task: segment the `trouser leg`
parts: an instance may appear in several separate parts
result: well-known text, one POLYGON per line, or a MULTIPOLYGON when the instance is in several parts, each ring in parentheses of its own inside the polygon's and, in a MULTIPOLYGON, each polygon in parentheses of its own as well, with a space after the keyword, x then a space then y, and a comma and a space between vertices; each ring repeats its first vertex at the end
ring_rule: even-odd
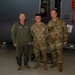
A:
POLYGON ((56 44, 56 49, 57 53, 58 63, 63 63, 63 47, 61 42, 57 43, 56 44))
POLYGON ((17 64, 20 66, 22 66, 22 57, 23 51, 23 47, 24 46, 20 45, 18 46, 17 47, 17 64))
POLYGON ((62 42, 58 42, 57 44, 56 42, 56 48, 58 61, 59 68, 59 72, 62 72, 63 70, 63 43, 62 42))
POLYGON ((40 47, 41 52, 43 60, 43 62, 47 62, 47 53, 46 44, 44 43, 45 44, 41 44, 40 47))
POLYGON ((47 54, 46 43, 42 43, 40 46, 40 48, 43 60, 44 64, 44 70, 48 70, 47 61, 47 54))
POLYGON ((24 66, 28 65, 29 57, 29 45, 25 45, 24 48, 24 66))
POLYGON ((50 43, 49 46, 50 46, 50 50, 53 62, 57 61, 57 57, 56 52, 55 43, 50 43))
POLYGON ((35 67, 34 65, 34 69, 36 69, 40 67, 40 53, 39 46, 36 42, 34 45, 34 51, 36 62, 35 67))
POLYGON ((53 68, 57 65, 57 57, 56 52, 55 43, 50 43, 50 50, 52 57, 53 62, 50 67, 53 68))
POLYGON ((36 42, 34 45, 34 52, 36 60, 36 61, 40 61, 40 53, 39 46, 36 42))

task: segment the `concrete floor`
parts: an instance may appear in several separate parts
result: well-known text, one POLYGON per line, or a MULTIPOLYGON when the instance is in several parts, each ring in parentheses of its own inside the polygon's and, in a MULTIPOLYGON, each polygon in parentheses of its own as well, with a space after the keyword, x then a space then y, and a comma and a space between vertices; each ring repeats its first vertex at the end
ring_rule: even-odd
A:
MULTIPOLYGON (((30 69, 27 69, 23 67, 20 71, 17 70, 17 66, 15 56, 16 56, 16 52, 15 47, 14 49, 12 45, 9 45, 5 46, 7 45, 2 45, 2 49, 0 49, 0 75, 75 75, 75 50, 64 50, 63 57, 64 55, 64 62, 63 67, 64 65, 64 71, 60 73, 58 70, 58 66, 56 66, 56 67, 52 69, 50 68, 50 64, 48 64, 48 71, 44 71, 43 66, 43 62, 41 67, 37 69, 33 69, 34 64, 35 66, 35 61, 31 61, 30 59, 29 64, 31 67, 30 69)), ((31 52, 31 49, 30 50, 31 52)))

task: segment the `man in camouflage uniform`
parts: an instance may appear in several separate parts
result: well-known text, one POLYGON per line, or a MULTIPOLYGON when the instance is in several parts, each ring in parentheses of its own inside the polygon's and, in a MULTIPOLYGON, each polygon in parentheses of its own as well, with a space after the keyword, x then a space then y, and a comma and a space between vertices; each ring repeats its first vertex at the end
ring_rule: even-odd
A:
POLYGON ((57 61, 58 61, 59 67, 59 72, 62 72, 63 70, 63 65, 62 67, 63 61, 63 57, 62 56, 63 50, 63 46, 67 44, 67 39, 68 35, 67 30, 67 26, 65 22, 57 17, 57 13, 58 14, 56 9, 54 9, 51 11, 51 15, 52 19, 53 20, 49 21, 48 26, 49 34, 48 43, 50 47, 51 55, 52 53, 53 63, 50 67, 52 68, 56 66, 57 65, 57 61))
POLYGON ((48 70, 47 63, 47 58, 46 51, 47 53, 46 46, 46 38, 48 35, 48 34, 47 30, 48 32, 47 28, 46 23, 45 25, 42 21, 41 23, 41 15, 40 14, 36 14, 35 16, 35 20, 36 22, 32 25, 31 29, 31 33, 33 37, 34 47, 34 52, 37 63, 36 64, 34 67, 36 70, 39 66, 40 68, 41 63, 40 65, 40 52, 41 52, 44 64, 44 70, 48 70))
POLYGON ((31 41, 30 35, 31 37, 30 32, 30 28, 26 22, 25 19, 26 21, 26 15, 24 13, 20 13, 19 19, 21 19, 13 25, 12 30, 12 37, 13 45, 16 47, 17 51, 17 62, 18 66, 17 70, 20 70, 22 66, 22 55, 24 52, 24 65, 26 68, 30 68, 29 64, 28 66, 29 56, 29 51, 28 47, 29 49, 30 39, 31 41))

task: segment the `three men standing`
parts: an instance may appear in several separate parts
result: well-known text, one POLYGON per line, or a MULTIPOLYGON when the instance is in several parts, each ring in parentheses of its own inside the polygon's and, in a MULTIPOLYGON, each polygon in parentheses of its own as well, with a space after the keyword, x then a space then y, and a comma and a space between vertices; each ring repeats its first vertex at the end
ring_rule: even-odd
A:
POLYGON ((41 66, 40 59, 40 52, 41 52, 44 64, 44 70, 48 70, 47 61, 47 54, 46 56, 47 50, 46 48, 47 40, 50 47, 50 50, 52 55, 53 63, 50 67, 53 68, 57 65, 58 62, 59 68, 59 72, 62 72, 63 70, 63 55, 62 57, 63 50, 63 46, 67 44, 67 40, 68 36, 67 27, 65 22, 57 17, 58 13, 56 9, 53 9, 51 12, 52 21, 51 19, 48 24, 47 26, 45 23, 41 22, 42 19, 40 14, 36 14, 35 17, 35 22, 31 27, 31 32, 29 26, 27 25, 25 21, 26 19, 26 17, 24 13, 21 13, 19 17, 20 21, 14 24, 12 30, 12 36, 13 44, 17 49, 18 54, 17 59, 18 66, 18 70, 20 70, 22 66, 22 55, 24 51, 24 65, 26 68, 30 68, 29 64, 28 66, 29 57, 29 53, 28 46, 30 43, 31 36, 30 33, 30 31, 33 37, 34 49, 33 48, 36 60, 36 65, 33 67, 36 69, 40 67, 41 66))

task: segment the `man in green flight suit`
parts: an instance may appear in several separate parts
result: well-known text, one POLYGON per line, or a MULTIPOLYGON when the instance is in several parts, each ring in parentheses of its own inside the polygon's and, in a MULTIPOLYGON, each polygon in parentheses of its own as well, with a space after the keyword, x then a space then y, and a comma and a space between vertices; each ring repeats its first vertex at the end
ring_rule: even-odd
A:
POLYGON ((12 30, 12 38, 13 44, 16 48, 17 50, 17 62, 18 66, 17 70, 20 70, 22 67, 22 56, 24 53, 24 65, 26 68, 30 68, 29 64, 28 66, 29 56, 29 48, 28 50, 31 38, 30 32, 31 34, 30 29, 30 27, 28 25, 25 20, 26 20, 26 15, 24 13, 20 13, 19 18, 20 20, 13 25, 12 30))

